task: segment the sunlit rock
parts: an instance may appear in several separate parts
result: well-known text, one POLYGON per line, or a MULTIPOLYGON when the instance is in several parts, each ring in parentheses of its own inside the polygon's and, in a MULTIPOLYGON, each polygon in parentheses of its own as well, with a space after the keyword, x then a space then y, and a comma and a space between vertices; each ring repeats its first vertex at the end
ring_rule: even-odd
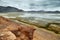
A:
POLYGON ((60 25, 54 24, 50 24, 48 28, 48 29, 53 31, 57 33, 60 33, 60 25))
POLYGON ((4 31, 6 30, 2 31, 1 29, 0 34, 0 40, 15 40, 16 38, 16 37, 13 33, 9 31, 4 31))
POLYGON ((9 19, 2 17, 0 17, 0 26, 1 26, 4 28, 5 27, 5 30, 9 30, 10 31, 17 37, 16 40, 32 40, 33 38, 33 34, 35 29, 27 25, 21 24, 20 22, 20 24, 13 21, 9 19), (3 26, 1 25, 5 25, 3 26))

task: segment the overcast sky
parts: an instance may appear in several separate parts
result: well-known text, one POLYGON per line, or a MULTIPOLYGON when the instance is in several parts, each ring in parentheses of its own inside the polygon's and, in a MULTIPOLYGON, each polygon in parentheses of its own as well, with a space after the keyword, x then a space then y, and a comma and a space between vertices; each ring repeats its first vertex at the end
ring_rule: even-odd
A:
POLYGON ((25 11, 30 10, 53 10, 51 11, 56 10, 60 10, 60 0, 0 0, 0 6, 12 6, 17 8, 27 10, 25 11))

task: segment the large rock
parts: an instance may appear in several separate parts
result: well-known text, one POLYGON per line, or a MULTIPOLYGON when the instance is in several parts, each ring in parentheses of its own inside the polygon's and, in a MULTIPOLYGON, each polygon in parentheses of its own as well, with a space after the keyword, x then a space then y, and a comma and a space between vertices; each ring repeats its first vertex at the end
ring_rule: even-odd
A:
POLYGON ((44 29, 42 28, 37 28, 39 29, 35 30, 33 37, 33 40, 60 40, 60 36, 59 36, 52 32, 44 29))
POLYGON ((16 40, 16 36, 10 31, 0 30, 0 40, 16 40))
POLYGON ((50 24, 48 28, 48 29, 53 31, 57 33, 60 33, 60 25, 54 24, 50 24))
POLYGON ((14 34, 16 34, 14 35, 18 38, 15 40, 32 40, 33 38, 33 34, 35 29, 29 26, 17 23, 13 21, 12 21, 9 19, 2 17, 0 17, 0 27, 1 25, 4 29, 5 26, 5 29, 10 31, 14 34), (4 26, 3 27, 3 25, 4 25, 4 26))
MULTIPOLYGON (((8 40, 11 39, 11 40, 13 39, 10 38, 15 38, 13 40, 14 40, 16 37, 16 40, 60 40, 60 36, 58 36, 53 32, 40 28, 36 28, 36 31, 33 27, 32 29, 33 26, 29 26, 21 23, 20 24, 10 20, 11 19, 3 18, 5 17, 0 17, 0 27, 1 25, 0 30, 2 29, 10 31, 12 33, 9 35, 13 35, 12 34, 16 36, 12 37, 9 37, 8 40), (2 27, 2 28, 1 29, 1 27, 2 27), (34 30, 35 30, 35 31, 34 32, 34 30)), ((6 32, 5 34, 7 34, 6 32)), ((5 38, 3 39, 5 40, 5 38)), ((9 34, 9 33, 8 32, 8 34, 9 34)), ((1 37, 0 36, 0 38, 1 38, 1 37)))

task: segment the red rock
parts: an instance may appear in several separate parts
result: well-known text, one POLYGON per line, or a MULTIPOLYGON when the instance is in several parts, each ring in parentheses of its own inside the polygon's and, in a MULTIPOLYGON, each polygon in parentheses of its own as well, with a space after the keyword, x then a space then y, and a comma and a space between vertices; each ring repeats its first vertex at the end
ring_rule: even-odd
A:
POLYGON ((15 34, 15 35, 18 39, 16 40, 20 39, 18 40, 23 40, 21 39, 26 40, 32 40, 33 38, 33 34, 35 29, 25 25, 16 23, 16 22, 11 21, 11 20, 0 16, 0 25, 5 25, 2 27, 6 27, 4 28, 10 31, 15 34))
POLYGON ((5 31, 0 31, 0 40, 15 40, 16 38, 16 37, 12 32, 8 31, 3 30, 5 31))

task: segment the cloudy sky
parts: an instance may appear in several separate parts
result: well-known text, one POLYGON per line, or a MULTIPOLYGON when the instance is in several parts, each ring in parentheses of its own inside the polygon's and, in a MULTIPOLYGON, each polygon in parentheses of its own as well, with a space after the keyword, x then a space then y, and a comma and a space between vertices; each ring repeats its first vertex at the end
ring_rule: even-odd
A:
POLYGON ((10 6, 14 7, 25 10, 25 11, 32 10, 45 10, 49 11, 49 10, 53 11, 56 10, 60 10, 60 0, 0 0, 0 6, 10 6))

